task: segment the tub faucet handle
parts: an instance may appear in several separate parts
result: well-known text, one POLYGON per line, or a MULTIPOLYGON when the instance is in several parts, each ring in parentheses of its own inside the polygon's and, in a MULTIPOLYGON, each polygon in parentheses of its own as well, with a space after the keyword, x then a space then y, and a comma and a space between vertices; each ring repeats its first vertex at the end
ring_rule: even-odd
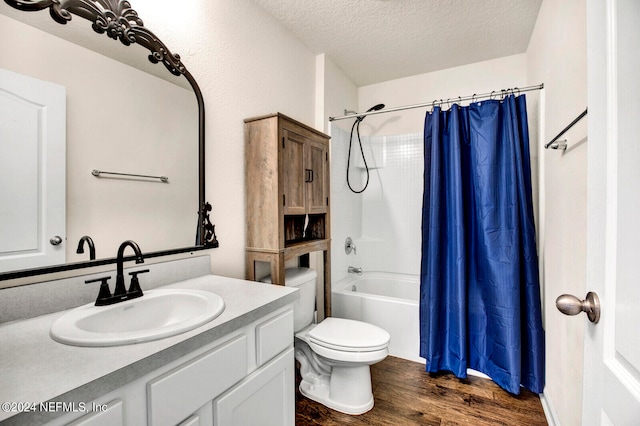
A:
POLYGON ((345 242, 345 252, 348 256, 352 250, 355 256, 356 254, 356 246, 351 237, 347 237, 346 241, 345 242))

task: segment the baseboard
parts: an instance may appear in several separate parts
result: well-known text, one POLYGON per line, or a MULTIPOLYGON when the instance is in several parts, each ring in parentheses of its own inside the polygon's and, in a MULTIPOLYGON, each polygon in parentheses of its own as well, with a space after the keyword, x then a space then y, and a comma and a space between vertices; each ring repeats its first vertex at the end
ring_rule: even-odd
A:
POLYGON ((560 423, 558 419, 555 411, 550 401, 546 396, 544 392, 540 396, 540 400, 547 422, 549 426, 560 426, 560 423))

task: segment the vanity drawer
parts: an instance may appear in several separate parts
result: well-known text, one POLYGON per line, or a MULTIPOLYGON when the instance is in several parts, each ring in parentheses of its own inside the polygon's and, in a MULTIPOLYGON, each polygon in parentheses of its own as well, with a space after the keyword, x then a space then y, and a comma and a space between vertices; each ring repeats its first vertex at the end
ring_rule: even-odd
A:
POLYGON ((294 331, 293 314, 293 310, 289 310, 268 320, 256 326, 256 357, 257 365, 260 366, 287 348, 292 344, 294 331))
POLYGON ((205 404, 213 399, 247 375, 248 366, 247 357, 247 335, 242 335, 157 378, 147 384, 148 422, 155 426, 174 425, 185 419, 205 404))

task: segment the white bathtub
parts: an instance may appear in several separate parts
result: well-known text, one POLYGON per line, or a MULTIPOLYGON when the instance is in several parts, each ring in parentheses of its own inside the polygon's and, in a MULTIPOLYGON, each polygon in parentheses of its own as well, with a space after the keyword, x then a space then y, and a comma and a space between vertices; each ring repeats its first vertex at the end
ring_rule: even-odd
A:
POLYGON ((366 272, 361 275, 351 274, 346 278, 332 285, 332 315, 336 317, 359 320, 379 326, 389 332, 391 336, 389 351, 390 355, 418 362, 425 363, 424 359, 419 357, 419 291, 420 285, 418 276, 380 272, 366 272))

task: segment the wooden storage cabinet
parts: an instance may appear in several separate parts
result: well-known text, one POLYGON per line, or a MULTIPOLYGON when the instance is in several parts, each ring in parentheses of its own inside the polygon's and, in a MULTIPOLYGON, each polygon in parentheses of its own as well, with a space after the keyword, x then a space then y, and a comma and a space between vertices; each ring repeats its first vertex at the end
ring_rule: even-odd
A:
POLYGON ((316 251, 323 251, 325 294, 325 315, 330 315, 330 220, 329 205, 330 201, 329 136, 284 115, 279 113, 245 120, 245 151, 246 215, 247 228, 246 241, 246 279, 255 280, 255 261, 271 262, 272 283, 284 285, 284 261, 316 251))
POLYGON ((327 175, 328 153, 328 144, 323 140, 310 139, 297 133, 288 126, 282 126, 282 150, 281 171, 283 178, 283 215, 295 215, 317 213, 327 213, 328 207, 328 192, 326 188, 329 182, 325 182, 327 175))

